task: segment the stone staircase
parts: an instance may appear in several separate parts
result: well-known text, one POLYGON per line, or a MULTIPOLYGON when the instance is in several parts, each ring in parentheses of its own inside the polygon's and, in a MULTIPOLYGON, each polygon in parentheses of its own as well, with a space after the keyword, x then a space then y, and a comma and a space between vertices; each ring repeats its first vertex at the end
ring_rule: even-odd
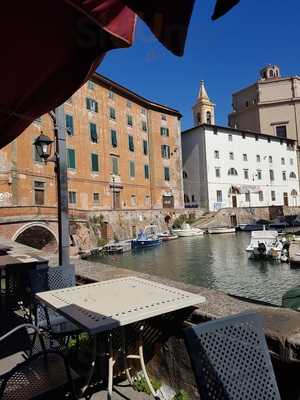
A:
POLYGON ((217 212, 206 212, 206 213, 196 219, 196 220, 192 225, 193 227, 200 228, 205 228, 209 226, 210 225, 211 227, 211 224, 215 218, 215 216, 219 213, 217 212))

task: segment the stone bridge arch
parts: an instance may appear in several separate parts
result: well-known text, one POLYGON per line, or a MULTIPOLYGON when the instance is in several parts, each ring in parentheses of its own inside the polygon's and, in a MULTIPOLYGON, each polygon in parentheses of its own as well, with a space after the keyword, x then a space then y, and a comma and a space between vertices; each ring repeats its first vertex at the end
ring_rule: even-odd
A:
POLYGON ((20 227, 12 236, 12 240, 17 242, 37 249, 42 250, 49 252, 56 252, 58 247, 58 236, 56 230, 48 224, 41 222, 30 222, 32 223, 27 223, 20 227))

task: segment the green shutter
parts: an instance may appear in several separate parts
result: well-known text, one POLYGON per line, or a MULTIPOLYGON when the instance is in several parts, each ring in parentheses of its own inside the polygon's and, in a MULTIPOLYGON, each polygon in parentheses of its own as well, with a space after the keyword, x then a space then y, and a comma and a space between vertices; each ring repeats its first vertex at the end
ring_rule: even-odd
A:
POLYGON ((144 173, 145 179, 149 179, 149 166, 148 165, 144 165, 144 173))
POLYGON ((130 173, 130 177, 135 177, 135 163, 134 161, 130 161, 129 164, 130 173))
POLYGON ((88 124, 90 125, 90 137, 92 142, 94 143, 98 143, 97 128, 96 124, 92 123, 88 124))
POLYGON ((91 109, 90 98, 86 98, 86 107, 89 111, 91 109))
POLYGON ((117 147, 118 143, 117 145, 117 132, 115 130, 111 130, 111 143, 113 147, 117 147))
POLYGON ((148 142, 145 140, 143 140, 143 151, 144 155, 147 155, 148 153, 148 142))
POLYGON ((73 169, 77 168, 76 167, 75 152, 75 150, 74 149, 67 149, 68 168, 73 169))
POLYGON ((168 167, 164 167, 164 175, 165 181, 170 181, 170 171, 168 167))
POLYGON ((112 174, 115 175, 119 175, 119 162, 118 158, 113 156, 111 159, 112 161, 112 174))
POLYGON ((93 153, 91 154, 92 168, 92 172, 99 172, 99 159, 98 154, 93 153))
POLYGON ((74 135, 74 131, 73 116, 68 114, 67 113, 65 117, 66 119, 66 126, 68 135, 74 135))
POLYGON ((133 136, 129 135, 128 138, 128 140, 129 150, 133 152, 134 150, 134 145, 133 136))

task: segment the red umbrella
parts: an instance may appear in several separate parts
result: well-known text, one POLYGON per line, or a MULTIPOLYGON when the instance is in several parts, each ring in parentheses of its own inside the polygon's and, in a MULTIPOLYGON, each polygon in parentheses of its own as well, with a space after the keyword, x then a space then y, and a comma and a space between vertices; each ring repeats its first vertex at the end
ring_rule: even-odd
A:
MULTIPOLYGON (((2 50, 0 67, 1 77, 0 108, 0 148, 14 139, 36 118, 61 104, 77 90, 95 70, 107 51, 120 47, 129 47, 132 43, 137 15, 142 18, 161 42, 176 55, 182 55, 189 22, 193 10, 194 0, 183 0, 175 2, 171 0, 36 0, 17 1, 12 0, 1 3, 0 30, 0 46, 2 50)), ((214 18, 222 15, 239 0, 218 0, 214 18)))

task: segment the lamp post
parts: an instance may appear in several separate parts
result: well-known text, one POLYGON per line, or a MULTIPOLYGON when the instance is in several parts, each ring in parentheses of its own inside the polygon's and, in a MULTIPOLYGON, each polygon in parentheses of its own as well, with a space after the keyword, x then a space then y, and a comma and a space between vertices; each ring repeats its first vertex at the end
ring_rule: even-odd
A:
POLYGON ((69 249, 70 240, 69 235, 68 199, 67 172, 67 156, 66 152, 65 123, 64 109, 62 105, 55 109, 55 112, 49 113, 54 123, 55 153, 53 157, 51 157, 52 144, 54 143, 48 136, 42 134, 34 141, 34 145, 39 156, 43 159, 45 163, 50 162, 55 162, 55 169, 57 185, 58 217, 58 233, 59 241, 58 245, 59 249, 59 266, 70 266, 69 249))

